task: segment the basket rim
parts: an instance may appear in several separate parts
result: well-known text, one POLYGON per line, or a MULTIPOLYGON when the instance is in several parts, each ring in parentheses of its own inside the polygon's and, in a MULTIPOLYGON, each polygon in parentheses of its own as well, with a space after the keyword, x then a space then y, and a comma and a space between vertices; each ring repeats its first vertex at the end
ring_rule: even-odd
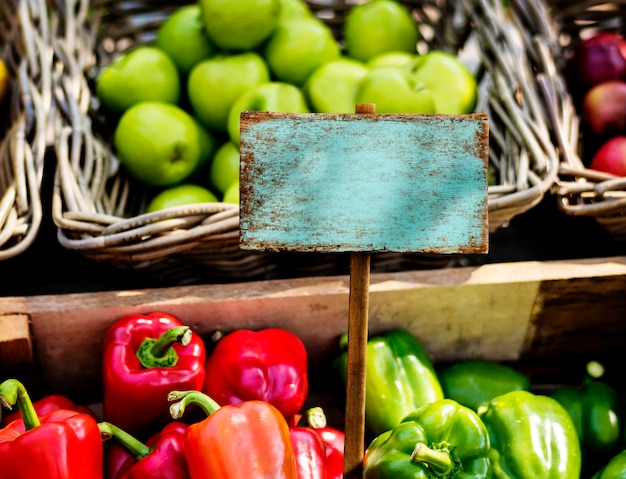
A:
MULTIPOLYGON (((85 175, 79 160, 75 157, 76 147, 115 158, 113 153, 91 129, 93 125, 86 105, 93 106, 93 102, 83 99, 90 95, 89 84, 82 72, 77 79, 70 75, 77 72, 94 71, 80 65, 80 60, 73 58, 68 72, 64 70, 66 84, 79 85, 74 92, 66 91, 59 101, 61 111, 72 112, 56 124, 57 128, 69 129, 75 135, 56 133, 66 144, 57 145, 55 152, 62 167, 55 172, 55 184, 52 214, 55 223, 59 229, 58 236, 64 247, 106 258, 116 254, 131 254, 143 248, 137 243, 148 242, 168 248, 185 241, 197 248, 196 240, 209 248, 214 239, 221 243, 226 237, 238 241, 238 205, 230 208, 232 216, 223 219, 214 217, 215 212, 203 211, 201 204, 193 207, 198 217, 188 221, 189 212, 182 209, 170 210, 167 217, 147 216, 139 213, 129 218, 117 210, 103 214, 97 209, 107 202, 91 196, 102 191, 103 186, 91 177, 91 169, 85 175), (178 229, 170 231, 147 226, 154 221, 171 220, 178 217, 178 229), (77 98, 68 100, 67 95, 75 94, 84 101, 82 108, 77 98), (80 200, 73 199, 79 193, 85 193, 80 200), (204 214, 202 223, 193 224, 204 214), (179 226, 190 225, 188 229, 179 226)), ((535 91, 530 71, 520 67, 519 54, 529 49, 528 45, 519 45, 518 39, 505 30, 520 27, 501 11, 499 7, 486 0, 464 0, 462 4, 470 20, 480 26, 480 38, 489 39, 490 51, 482 53, 481 59, 491 79, 486 85, 484 106, 492 117, 498 119, 500 125, 490 125, 490 135, 497 139, 502 150, 514 144, 521 151, 507 159, 493 158, 510 171, 498 183, 487 188, 490 231, 494 231, 507 224, 513 217, 526 211, 539 203, 550 190, 556 179, 559 159, 555 152, 547 123, 542 120, 543 107, 539 92, 535 91), (526 102, 517 101, 520 95, 534 96, 526 102), (497 35, 490 35, 489 30, 497 26, 497 35), (497 58, 504 51, 508 58, 497 58), (506 28, 502 23, 506 17, 506 28)), ((93 27, 89 25, 77 25, 76 35, 95 35, 93 27)), ((446 5, 445 0, 424 2, 429 5, 446 5)), ((171 254, 171 249, 163 249, 163 257, 171 254)), ((93 36, 83 43, 94 44, 93 36)), ((152 260, 158 261, 158 254, 155 250, 152 260)), ((118 192, 126 187, 117 184, 118 192)), ((99 168, 105 172, 109 166, 99 168)), ((101 26, 102 19, 95 20, 101 26)))

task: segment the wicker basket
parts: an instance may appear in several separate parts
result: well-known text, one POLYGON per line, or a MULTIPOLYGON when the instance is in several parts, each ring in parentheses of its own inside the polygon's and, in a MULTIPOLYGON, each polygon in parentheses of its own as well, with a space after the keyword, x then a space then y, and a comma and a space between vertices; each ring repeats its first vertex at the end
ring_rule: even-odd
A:
POLYGON ((0 55, 8 70, 11 78, 9 90, 0 108, 0 218, 0 260, 12 258, 26 250, 35 240, 43 217, 40 191, 43 174, 44 157, 51 140, 50 116, 52 111, 52 52, 50 46, 50 30, 45 0, 5 0, 0 11, 0 55))
MULTIPOLYGON (((333 255, 305 258, 301 263, 289 256, 278 258, 270 254, 245 252, 238 248, 239 207, 225 204, 204 204, 147 214, 143 213, 147 195, 121 169, 110 146, 106 125, 99 114, 92 86, 99 69, 130 47, 151 42, 159 25, 181 2, 161 0, 126 2, 111 0, 56 0, 60 26, 53 45, 59 62, 56 95, 58 110, 56 126, 58 163, 53 198, 53 218, 58 228, 58 239, 64 247, 89 257, 125 268, 140 268, 165 274, 175 269, 177 277, 195 281, 185 270, 192 269, 205 279, 234 280, 308 274, 307 267, 324 275, 346 266, 343 258, 333 255)), ((438 48, 473 59, 480 86, 479 111, 488 113, 490 121, 490 160, 496 175, 488 197, 490 231, 495 231, 540 202, 557 177, 558 159, 550 137, 550 129, 530 67, 524 60, 529 56, 516 22, 502 9, 498 0, 424 0, 407 2, 423 29, 420 49, 438 48)), ((377 264, 386 271, 411 265, 420 267, 449 264, 449 258, 425 258, 417 254, 411 257, 390 254, 372 259, 372 270, 377 271, 377 264)), ((308 5, 339 35, 350 2, 311 0, 308 5)))
POLYGON ((588 37, 594 30, 612 30, 626 34, 626 1, 597 1, 548 0, 546 6, 547 16, 551 21, 529 25, 529 30, 533 31, 547 43, 551 42, 554 63, 561 74, 553 74, 551 81, 546 82, 547 102, 553 110, 551 117, 556 142, 558 146, 561 160, 558 177, 553 190, 560 208, 565 214, 575 217, 590 217, 596 220, 618 244, 626 242, 626 178, 617 177, 587 168, 588 162, 593 151, 588 142, 584 142, 585 131, 576 110, 576 101, 568 91, 563 70, 571 48, 578 39, 588 37))

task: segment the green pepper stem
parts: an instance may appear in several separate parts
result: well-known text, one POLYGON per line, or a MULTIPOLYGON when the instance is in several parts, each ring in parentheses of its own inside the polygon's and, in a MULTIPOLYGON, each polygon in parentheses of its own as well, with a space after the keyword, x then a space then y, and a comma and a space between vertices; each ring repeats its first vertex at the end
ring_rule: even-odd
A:
POLYGON ((587 363, 586 368, 586 372, 587 378, 592 379, 599 379, 603 376, 605 371, 603 364, 598 361, 592 360, 587 363))
POLYGON ((100 422, 98 425, 101 435, 105 439, 113 438, 118 442, 129 452, 136 461, 138 461, 149 455, 152 450, 153 449, 143 443, 133 436, 116 426, 108 422, 100 422))
POLYGON ((297 425, 303 427, 310 427, 315 429, 319 429, 323 428, 327 426, 327 419, 324 411, 322 407, 316 406, 318 407, 312 407, 306 410, 299 421, 297 425))
POLYGON ((30 430, 40 425, 40 421, 32 402, 23 384, 19 381, 15 379, 9 379, 0 384, 0 403, 10 409, 17 403, 26 431, 30 430))
POLYGON ((175 342, 185 346, 190 343, 192 334, 191 329, 187 326, 178 326, 165 331, 158 339, 146 338, 139 347, 136 354, 142 366, 146 368, 155 367, 173 367, 179 358, 172 346, 175 342))
POLYGON ((423 463, 428 466, 428 467, 436 477, 448 477, 453 470, 454 466, 450 454, 444 451, 436 450, 429 448, 425 443, 417 443, 411 456, 412 461, 423 463))
POLYGON ((207 395, 198 391, 191 390, 189 391, 171 391, 168 395, 168 401, 178 401, 170 405, 169 411, 173 419, 179 419, 183 416, 186 409, 190 404, 198 405, 208 416, 217 411, 221 406, 215 401, 207 395))

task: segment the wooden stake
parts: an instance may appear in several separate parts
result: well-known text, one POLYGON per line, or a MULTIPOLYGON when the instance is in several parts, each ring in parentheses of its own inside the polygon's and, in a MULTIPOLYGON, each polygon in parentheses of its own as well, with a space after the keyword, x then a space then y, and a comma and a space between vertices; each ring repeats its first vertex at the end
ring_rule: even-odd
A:
POLYGON ((346 399, 345 416, 344 479, 360 479, 362 475, 362 462, 364 455, 365 417, 365 397, 366 349, 368 337, 368 320, 370 269, 370 253, 351 253, 348 338, 346 399))

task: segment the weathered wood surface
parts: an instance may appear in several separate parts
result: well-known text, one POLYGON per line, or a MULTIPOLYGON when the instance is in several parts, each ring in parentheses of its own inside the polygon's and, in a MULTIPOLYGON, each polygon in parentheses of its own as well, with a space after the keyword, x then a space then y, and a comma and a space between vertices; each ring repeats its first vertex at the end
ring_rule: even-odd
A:
POLYGON ((240 243, 243 249, 278 251, 357 252, 380 252, 485 253, 488 247, 487 191, 488 123, 486 114, 455 115, 347 114, 295 114, 264 112, 243 112, 241 116, 241 186, 240 243))
MULTIPOLYGON (((591 356, 623 351, 626 344, 626 257, 563 261, 505 263, 478 267, 372 274, 369 294, 370 334, 396 327, 405 327, 419 337, 434 361, 449 361, 473 357, 503 360, 591 356)), ((21 324, 28 316, 35 364, 44 385, 83 391, 100 389, 100 348, 105 329, 124 314, 161 310, 177 315, 205 337, 217 329, 284 327, 299 335, 308 349, 312 365, 336 353, 338 336, 347 329, 349 276, 338 276, 243 283, 75 294, 0 298, 0 319, 22 314, 21 324)), ((13 330, 12 340, 0 342, 0 358, 5 357, 17 341, 23 342, 27 336, 26 328, 16 337, 13 330)))
POLYGON ((29 329, 29 318, 27 314, 16 314, 8 313, 0 315, 0 372, 5 374, 16 368, 27 368, 33 366, 34 357, 29 329))

